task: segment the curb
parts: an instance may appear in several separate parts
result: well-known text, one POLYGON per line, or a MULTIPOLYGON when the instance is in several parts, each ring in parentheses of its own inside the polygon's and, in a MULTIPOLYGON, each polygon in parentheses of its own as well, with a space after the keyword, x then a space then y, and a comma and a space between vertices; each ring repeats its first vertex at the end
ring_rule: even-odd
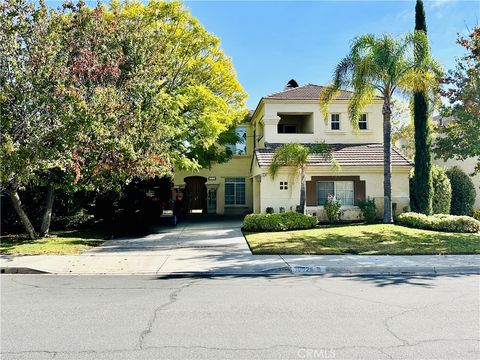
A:
POLYGON ((25 267, 1 267, 0 270, 0 274, 51 274, 48 272, 39 270, 31 268, 25 267))
POLYGON ((455 275, 480 274, 480 266, 422 267, 400 267, 362 266, 354 267, 310 266, 287 266, 285 267, 273 268, 255 272, 227 271, 196 271, 184 272, 130 273, 107 272, 101 273, 77 273, 73 272, 65 273, 57 273, 44 271, 26 267, 0 267, 0 274, 40 274, 63 275, 87 275, 91 276, 100 275, 137 275, 167 277, 199 277, 232 276, 268 276, 281 275, 285 276, 326 275, 394 275, 398 276, 419 275, 455 275))

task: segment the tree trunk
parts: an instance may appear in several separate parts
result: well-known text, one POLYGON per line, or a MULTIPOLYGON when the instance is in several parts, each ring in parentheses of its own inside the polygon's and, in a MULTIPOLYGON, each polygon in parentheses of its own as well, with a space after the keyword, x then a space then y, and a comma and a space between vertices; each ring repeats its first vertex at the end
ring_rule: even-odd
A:
POLYGON ((301 179, 300 198, 300 208, 303 214, 306 214, 306 200, 305 202, 306 196, 306 187, 305 174, 305 170, 302 166, 301 173, 301 179))
POLYGON ((47 191, 46 199, 45 208, 43 216, 42 221, 40 232, 40 237, 48 236, 51 221, 52 213, 54 198, 54 190, 53 186, 48 186, 47 191))
POLYGON ((383 117, 383 130, 384 152, 384 208, 383 223, 393 223, 392 210, 392 204, 391 191, 392 193, 391 178, 392 169, 391 162, 391 107, 390 98, 387 96, 385 96, 384 103, 382 111, 383 117))
POLYGON ((14 208, 22 223, 30 238, 30 239, 35 240, 37 237, 37 235, 34 228, 29 219, 26 213, 24 212, 18 192, 16 189, 8 190, 8 194, 10 197, 14 208))

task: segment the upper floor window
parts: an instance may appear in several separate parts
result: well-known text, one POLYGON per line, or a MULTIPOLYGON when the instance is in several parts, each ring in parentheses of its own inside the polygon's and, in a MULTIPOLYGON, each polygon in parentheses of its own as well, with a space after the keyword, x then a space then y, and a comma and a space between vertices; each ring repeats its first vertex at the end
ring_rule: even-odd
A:
POLYGON ((288 124, 278 124, 277 129, 278 129, 278 133, 297 133, 297 127, 296 125, 288 124))
POLYGON ((358 125, 360 130, 366 130, 368 129, 367 114, 362 114, 360 117, 358 125))
POLYGON ((330 122, 330 126, 331 130, 340 130, 340 114, 331 114, 330 122))
POLYGON ((242 155, 246 155, 247 150, 246 146, 247 134, 247 127, 245 126, 238 126, 235 131, 237 136, 239 137, 239 141, 235 144, 228 144, 227 147, 231 150, 233 154, 242 155))

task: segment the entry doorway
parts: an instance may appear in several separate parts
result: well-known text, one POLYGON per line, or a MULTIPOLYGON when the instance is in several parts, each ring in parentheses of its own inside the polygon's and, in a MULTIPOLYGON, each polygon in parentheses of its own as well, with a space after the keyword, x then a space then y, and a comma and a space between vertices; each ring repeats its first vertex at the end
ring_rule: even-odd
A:
POLYGON ((184 180, 186 185, 185 188, 186 208, 188 212, 193 213, 207 213, 207 189, 205 184, 207 180, 205 177, 197 176, 192 176, 184 178, 184 180))

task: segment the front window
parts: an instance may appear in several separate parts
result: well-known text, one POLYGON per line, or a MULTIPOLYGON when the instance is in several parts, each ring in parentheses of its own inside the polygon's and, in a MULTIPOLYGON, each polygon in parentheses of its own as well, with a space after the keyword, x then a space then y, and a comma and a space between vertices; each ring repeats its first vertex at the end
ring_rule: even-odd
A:
POLYGON ((240 140, 235 144, 228 144, 227 147, 231 150, 232 154, 241 155, 246 155, 247 148, 246 150, 247 129, 246 126, 238 126, 235 131, 240 140))
POLYGON ((362 130, 367 130, 368 128, 367 118, 367 114, 363 114, 360 116, 359 123, 359 129, 362 130))
POLYGON ((230 206, 245 205, 245 199, 246 191, 245 182, 245 178, 237 177, 230 178, 225 178, 225 205, 230 206))
POLYGON ((340 114, 331 114, 331 121, 330 126, 331 124, 331 130, 340 130, 340 114))
POLYGON ((317 203, 319 206, 323 206, 327 200, 329 195, 333 195, 337 197, 340 201, 342 205, 350 206, 354 205, 354 186, 353 181, 321 181, 317 183, 317 203))

